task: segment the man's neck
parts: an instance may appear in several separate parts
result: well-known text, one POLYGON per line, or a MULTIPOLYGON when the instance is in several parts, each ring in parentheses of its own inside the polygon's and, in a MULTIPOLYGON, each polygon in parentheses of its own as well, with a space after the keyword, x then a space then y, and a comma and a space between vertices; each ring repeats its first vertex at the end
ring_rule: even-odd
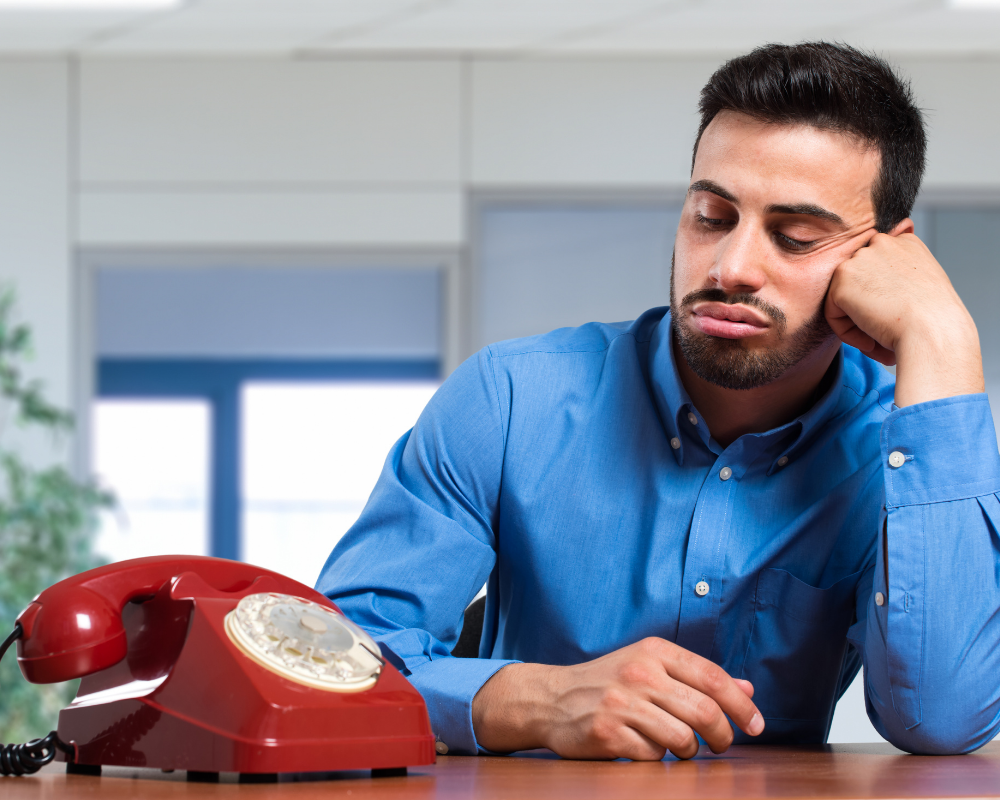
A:
POLYGON ((725 389, 702 379, 693 372, 676 343, 672 342, 674 355, 682 383, 695 406, 703 417, 713 438, 725 448, 742 435, 767 431, 791 421, 812 407, 828 386, 827 376, 840 344, 838 340, 833 340, 788 370, 781 378, 764 386, 748 390, 725 389))

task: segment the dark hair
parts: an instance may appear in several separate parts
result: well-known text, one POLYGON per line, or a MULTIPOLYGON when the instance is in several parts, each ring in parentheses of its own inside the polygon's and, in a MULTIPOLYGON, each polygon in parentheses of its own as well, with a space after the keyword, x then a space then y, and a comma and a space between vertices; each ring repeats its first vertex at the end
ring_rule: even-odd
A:
POLYGON ((863 144, 880 152, 880 170, 871 189, 876 229, 885 233, 909 215, 919 189, 925 165, 926 138, 921 110, 915 105, 908 82, 900 78, 885 60, 843 44, 811 42, 794 45, 769 44, 723 64, 702 88, 699 106, 701 121, 694 149, 695 157, 702 134, 718 113, 728 109, 767 123, 800 123, 857 137, 863 144))

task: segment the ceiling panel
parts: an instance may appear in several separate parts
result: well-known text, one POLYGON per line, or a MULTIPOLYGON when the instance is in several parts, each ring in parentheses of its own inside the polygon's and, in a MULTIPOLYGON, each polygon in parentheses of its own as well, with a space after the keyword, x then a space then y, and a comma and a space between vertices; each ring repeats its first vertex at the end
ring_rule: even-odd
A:
POLYGON ((21 11, 0 10, 0 52, 15 52, 19 53, 44 52, 71 50, 99 30, 111 29, 134 22, 137 18, 134 13, 114 11, 84 13, 76 12, 45 12, 29 13, 21 11))
MULTIPOLYGON (((551 0, 547 2, 515 2, 499 4, 491 0, 466 0, 465 2, 443 3, 418 14, 409 15, 351 36, 338 37, 334 44, 353 48, 380 49, 410 48, 423 49, 455 49, 458 42, 461 49, 534 49, 548 42, 560 40, 570 33, 603 29, 652 14, 661 13, 665 4, 660 0, 621 0, 614 4, 596 0, 572 5, 562 0, 551 0)), ((327 43, 320 41, 317 46, 324 47, 327 43)))
POLYGON ((953 9, 946 0, 839 0, 835 4, 794 0, 560 0, 191 0, 175 10, 141 13, 0 11, 0 52, 75 51, 86 53, 162 53, 246 52, 275 53, 385 51, 572 53, 677 53, 741 51, 764 41, 793 41, 822 38, 863 44, 890 52, 1000 52, 1000 11, 953 9))
POLYGON ((913 0, 848 0, 834 4, 807 4, 790 0, 761 0, 752 4, 735 0, 715 0, 702 4, 675 4, 648 18, 594 31, 561 44, 560 49, 578 50, 671 51, 675 52, 741 50, 766 42, 790 42, 819 39, 852 40, 852 33, 890 16, 897 17, 914 6, 913 0))
POLYGON ((337 32, 349 34, 383 24, 411 4, 410 0, 367 0, 361 3, 350 0, 289 0, 288 4, 271 0, 210 0, 173 13, 138 21, 134 28, 109 32, 93 49, 108 52, 156 53, 183 52, 285 52, 295 50, 337 32))

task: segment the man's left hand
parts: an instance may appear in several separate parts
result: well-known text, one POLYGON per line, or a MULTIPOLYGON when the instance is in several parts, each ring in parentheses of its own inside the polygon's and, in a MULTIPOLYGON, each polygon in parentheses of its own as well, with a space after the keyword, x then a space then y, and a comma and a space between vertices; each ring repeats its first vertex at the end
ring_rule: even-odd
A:
POLYGON ((916 235, 897 231, 912 230, 912 223, 907 219, 890 234, 873 233, 869 241, 835 269, 826 298, 825 316, 838 338, 883 364, 896 366, 896 405, 901 407, 940 398, 985 391, 979 340, 975 324, 940 264, 916 235))

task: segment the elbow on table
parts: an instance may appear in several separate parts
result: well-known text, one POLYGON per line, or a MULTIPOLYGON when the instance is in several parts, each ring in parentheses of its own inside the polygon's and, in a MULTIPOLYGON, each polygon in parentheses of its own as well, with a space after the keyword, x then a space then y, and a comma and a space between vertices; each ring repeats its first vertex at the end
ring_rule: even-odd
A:
POLYGON ((891 744, 907 752, 917 755, 957 755, 970 753, 980 748, 992 740, 1000 729, 1000 722, 995 721, 988 727, 975 725, 975 715, 971 714, 964 721, 954 717, 930 723, 925 719, 908 730, 890 731, 886 737, 891 744))

